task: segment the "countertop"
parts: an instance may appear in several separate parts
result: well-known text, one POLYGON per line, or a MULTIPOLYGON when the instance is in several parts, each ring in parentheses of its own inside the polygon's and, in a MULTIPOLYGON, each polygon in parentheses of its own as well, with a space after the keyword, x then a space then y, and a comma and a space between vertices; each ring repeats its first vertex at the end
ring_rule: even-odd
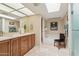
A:
POLYGON ((33 33, 26 33, 18 34, 20 33, 16 33, 12 35, 6 34, 8 35, 4 36, 0 37, 0 41, 1 41, 14 38, 23 36, 28 35, 35 34, 33 33))

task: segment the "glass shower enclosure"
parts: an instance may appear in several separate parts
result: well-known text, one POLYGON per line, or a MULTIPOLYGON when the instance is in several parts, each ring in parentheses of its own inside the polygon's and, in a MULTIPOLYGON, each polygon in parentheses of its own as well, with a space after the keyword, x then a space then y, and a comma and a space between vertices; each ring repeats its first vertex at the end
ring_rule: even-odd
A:
POLYGON ((72 23, 71 21, 72 25, 72 55, 75 56, 79 56, 79 4, 78 3, 74 3, 72 4, 71 5, 71 19, 72 23))

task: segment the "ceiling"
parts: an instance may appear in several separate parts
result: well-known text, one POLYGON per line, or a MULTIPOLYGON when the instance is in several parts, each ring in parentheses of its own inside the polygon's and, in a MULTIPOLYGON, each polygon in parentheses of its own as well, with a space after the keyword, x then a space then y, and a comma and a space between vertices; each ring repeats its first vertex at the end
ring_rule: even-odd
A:
MULTIPOLYGON (((31 11, 34 12, 30 15, 33 15, 40 14, 42 17, 46 19, 51 18, 63 17, 67 12, 68 10, 68 4, 66 3, 61 3, 59 11, 55 11, 55 12, 48 13, 48 11, 46 7, 45 3, 22 3, 23 7, 19 8, 19 6, 18 5, 14 6, 17 8, 14 8, 8 5, 9 3, 7 4, 4 3, 0 4, 1 5, 2 5, 6 6, 12 9, 11 11, 7 11, 3 10, 0 9, 0 14, 2 14, 16 18, 20 18, 26 16, 31 16, 29 15, 31 14, 27 14, 28 13, 24 10, 21 9, 27 8, 31 11), (16 11, 17 13, 18 11, 21 15, 22 13, 22 16, 20 15, 21 16, 17 15, 16 11)), ((12 3, 12 4, 13 4, 14 3, 12 3)), ((10 4, 11 4, 11 3, 10 3, 10 4)))

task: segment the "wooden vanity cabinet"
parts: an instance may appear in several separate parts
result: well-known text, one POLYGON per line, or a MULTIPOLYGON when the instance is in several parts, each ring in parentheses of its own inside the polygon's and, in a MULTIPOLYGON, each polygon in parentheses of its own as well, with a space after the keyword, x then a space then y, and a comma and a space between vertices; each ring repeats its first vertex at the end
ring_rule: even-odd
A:
POLYGON ((11 39, 10 43, 11 45, 11 56, 20 56, 20 37, 15 38, 11 39))
POLYGON ((24 55, 35 46, 35 34, 30 34, 32 35, 27 35, 14 38, 6 40, 0 41, 0 56, 23 56, 24 55))
POLYGON ((5 41, 0 41, 0 56, 10 56, 10 40, 3 40, 5 41))

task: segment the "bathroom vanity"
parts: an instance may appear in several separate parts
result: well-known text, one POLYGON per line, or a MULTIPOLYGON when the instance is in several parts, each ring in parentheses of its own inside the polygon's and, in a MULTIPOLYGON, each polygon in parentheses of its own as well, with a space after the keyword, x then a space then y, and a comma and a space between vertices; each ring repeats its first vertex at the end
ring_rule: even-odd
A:
POLYGON ((35 34, 33 33, 29 33, 25 34, 17 34, 13 36, 9 37, 0 37, 0 56, 23 56, 24 55, 29 51, 35 46, 35 34))

